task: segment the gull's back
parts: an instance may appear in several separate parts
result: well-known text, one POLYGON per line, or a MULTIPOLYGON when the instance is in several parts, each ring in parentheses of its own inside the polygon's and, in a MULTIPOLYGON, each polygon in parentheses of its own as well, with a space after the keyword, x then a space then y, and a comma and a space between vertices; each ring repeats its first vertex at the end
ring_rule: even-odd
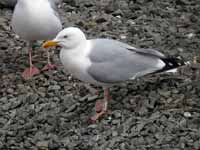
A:
POLYGON ((18 0, 17 4, 16 4, 12 19, 12 27, 15 33, 19 35, 22 38, 29 41, 40 40, 46 40, 54 38, 61 29, 62 29, 62 25, 60 20, 56 11, 52 6, 54 5, 48 1, 50 0, 36 0, 38 1, 32 0, 18 0))

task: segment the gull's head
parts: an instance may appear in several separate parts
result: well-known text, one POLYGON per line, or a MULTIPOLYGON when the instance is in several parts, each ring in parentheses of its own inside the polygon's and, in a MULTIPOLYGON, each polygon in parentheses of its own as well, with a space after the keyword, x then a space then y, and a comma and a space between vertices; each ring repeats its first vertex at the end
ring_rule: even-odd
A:
POLYGON ((69 50, 74 48, 78 46, 84 42, 86 41, 86 39, 85 35, 79 28, 73 27, 70 27, 66 28, 59 32, 55 39, 47 41, 41 45, 45 48, 49 48, 47 47, 55 46, 57 45, 69 50))

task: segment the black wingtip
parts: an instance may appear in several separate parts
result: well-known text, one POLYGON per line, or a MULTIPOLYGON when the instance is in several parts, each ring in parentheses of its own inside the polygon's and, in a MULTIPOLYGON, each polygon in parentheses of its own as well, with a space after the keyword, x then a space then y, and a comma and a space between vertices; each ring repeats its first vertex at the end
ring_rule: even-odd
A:
POLYGON ((163 72, 178 68, 179 67, 183 66, 188 64, 188 62, 185 62, 182 58, 178 57, 169 57, 165 58, 160 59, 165 63, 165 67, 158 71, 156 72, 163 72))

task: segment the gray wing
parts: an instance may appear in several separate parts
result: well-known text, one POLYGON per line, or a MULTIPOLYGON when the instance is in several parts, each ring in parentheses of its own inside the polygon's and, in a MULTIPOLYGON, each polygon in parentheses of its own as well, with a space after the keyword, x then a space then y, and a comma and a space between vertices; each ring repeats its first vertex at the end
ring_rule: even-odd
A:
POLYGON ((136 77, 142 76, 146 74, 152 73, 163 68, 164 66, 164 62, 160 59, 165 56, 161 53, 157 51, 153 50, 137 49, 126 44, 118 41, 105 39, 97 39, 95 40, 91 40, 92 46, 92 50, 89 56, 90 59, 92 64, 91 65, 87 70, 90 75, 96 80, 100 82, 109 83, 115 83, 123 81, 130 79, 134 79, 136 77), (161 63, 161 65, 158 64, 161 63))
POLYGON ((56 17, 60 18, 58 12, 58 10, 57 5, 58 1, 52 0, 48 0, 50 4, 50 6, 51 6, 53 10, 55 15, 56 15, 56 17))

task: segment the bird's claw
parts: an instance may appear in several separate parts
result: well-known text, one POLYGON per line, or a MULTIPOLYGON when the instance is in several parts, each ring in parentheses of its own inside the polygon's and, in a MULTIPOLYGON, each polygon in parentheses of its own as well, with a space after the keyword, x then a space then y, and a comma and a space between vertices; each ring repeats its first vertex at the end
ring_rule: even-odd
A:
POLYGON ((106 113, 107 109, 107 107, 105 101, 99 100, 97 102, 96 100, 95 108, 96 114, 90 118, 92 121, 96 121, 97 120, 106 113))
POLYGON ((51 70, 55 69, 56 67, 56 65, 52 64, 47 64, 43 67, 42 71, 51 70))
POLYGON ((95 104, 95 111, 98 113, 104 110, 105 106, 105 105, 104 101, 100 100, 97 100, 95 104))
POLYGON ((97 120, 106 113, 106 111, 102 111, 97 113, 89 119, 92 121, 96 121, 97 120))
POLYGON ((31 77, 35 75, 40 73, 39 69, 34 66, 30 66, 32 67, 25 69, 23 73, 22 74, 23 77, 26 78, 31 77))

